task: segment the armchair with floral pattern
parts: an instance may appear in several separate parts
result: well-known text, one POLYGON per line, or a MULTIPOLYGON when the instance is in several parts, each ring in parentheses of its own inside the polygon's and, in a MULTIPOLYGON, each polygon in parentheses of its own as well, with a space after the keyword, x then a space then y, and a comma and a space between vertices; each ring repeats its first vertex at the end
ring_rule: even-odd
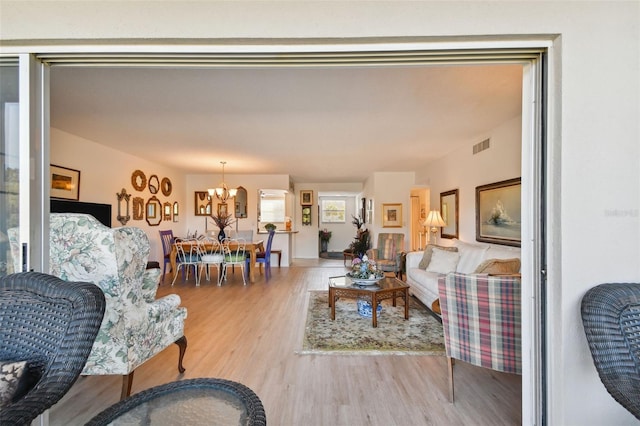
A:
POLYGON ((175 342, 179 347, 178 371, 185 372, 182 363, 187 344, 184 334, 184 322, 187 315, 186 308, 180 307, 181 299, 175 293, 156 300, 156 292, 161 276, 161 269, 146 269, 150 249, 148 237, 141 229, 133 227, 108 228, 88 214, 52 213, 50 217, 50 273, 64 280, 90 282, 99 286, 105 294, 106 306, 104 318, 82 374, 87 375, 123 375, 122 399, 130 394, 134 370, 143 363, 175 342))

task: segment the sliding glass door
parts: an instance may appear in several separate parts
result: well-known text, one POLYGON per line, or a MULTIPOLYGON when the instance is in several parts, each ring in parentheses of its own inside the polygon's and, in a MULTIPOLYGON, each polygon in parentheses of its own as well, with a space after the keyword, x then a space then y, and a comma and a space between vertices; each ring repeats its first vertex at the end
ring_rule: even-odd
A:
POLYGON ((47 245, 43 245, 44 207, 48 213, 48 204, 42 202, 48 194, 45 176, 49 173, 44 161, 48 156, 48 143, 44 143, 44 138, 48 138, 48 96, 43 95, 48 75, 47 69, 31 55, 0 56, 0 277, 15 272, 31 270, 44 271, 44 254, 47 245))

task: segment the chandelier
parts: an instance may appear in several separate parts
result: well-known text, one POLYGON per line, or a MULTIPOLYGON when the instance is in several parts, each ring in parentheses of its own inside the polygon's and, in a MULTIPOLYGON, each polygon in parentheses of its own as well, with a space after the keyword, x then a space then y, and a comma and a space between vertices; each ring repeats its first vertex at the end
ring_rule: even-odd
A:
POLYGON ((226 203, 227 200, 236 196, 237 189, 233 188, 234 189, 229 189, 224 180, 224 168, 227 161, 221 161, 222 167, 222 180, 221 184, 217 187, 208 189, 209 196, 215 195, 222 203, 226 203))

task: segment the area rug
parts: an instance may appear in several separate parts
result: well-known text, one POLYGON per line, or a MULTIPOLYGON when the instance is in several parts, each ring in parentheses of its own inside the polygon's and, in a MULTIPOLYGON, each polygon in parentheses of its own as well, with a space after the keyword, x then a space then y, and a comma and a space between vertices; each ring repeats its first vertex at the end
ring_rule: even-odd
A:
POLYGON ((390 300, 382 301, 382 311, 378 316, 378 328, 373 328, 371 319, 358 315, 356 300, 343 298, 336 303, 336 319, 331 321, 327 291, 309 291, 308 311, 302 347, 298 354, 332 354, 343 355, 347 354, 368 355, 424 355, 445 356, 442 325, 421 305, 410 297, 409 321, 404 319, 404 302, 398 298, 397 306, 393 307, 390 300))

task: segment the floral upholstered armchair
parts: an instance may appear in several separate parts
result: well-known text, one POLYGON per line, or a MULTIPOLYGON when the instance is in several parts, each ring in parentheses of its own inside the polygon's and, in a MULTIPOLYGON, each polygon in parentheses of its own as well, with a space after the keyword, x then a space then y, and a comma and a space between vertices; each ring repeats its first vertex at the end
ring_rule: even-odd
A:
POLYGON ((148 238, 142 229, 131 227, 107 228, 90 215, 81 214, 55 214, 50 215, 50 273, 64 280, 90 282, 99 286, 105 294, 106 306, 104 318, 82 374, 87 375, 123 375, 122 399, 130 394, 134 370, 146 361, 175 342, 179 347, 178 371, 185 372, 182 363, 187 344, 184 334, 184 322, 187 315, 187 309, 180 306, 180 296, 173 294, 156 300, 156 292, 161 274, 161 269, 145 269, 150 249, 148 238))
POLYGON ((379 233, 378 238, 377 247, 367 251, 368 258, 376 261, 376 263, 381 270, 387 272, 394 272, 398 276, 402 271, 402 253, 404 249, 404 234, 398 233, 379 233))

